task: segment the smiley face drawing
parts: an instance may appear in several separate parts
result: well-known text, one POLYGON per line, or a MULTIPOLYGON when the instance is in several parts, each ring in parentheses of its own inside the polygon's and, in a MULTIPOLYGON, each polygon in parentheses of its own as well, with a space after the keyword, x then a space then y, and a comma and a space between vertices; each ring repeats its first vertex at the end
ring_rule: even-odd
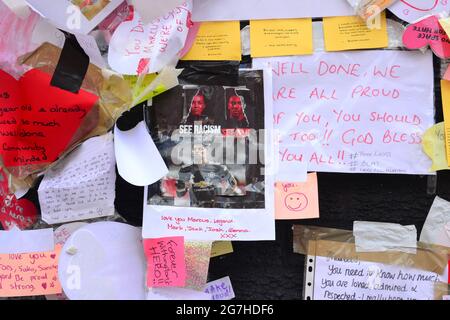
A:
POLYGON ((308 204, 308 200, 305 194, 298 192, 294 192, 296 193, 291 193, 286 196, 284 201, 285 205, 288 210, 297 212, 300 211, 304 210, 307 206, 308 204))

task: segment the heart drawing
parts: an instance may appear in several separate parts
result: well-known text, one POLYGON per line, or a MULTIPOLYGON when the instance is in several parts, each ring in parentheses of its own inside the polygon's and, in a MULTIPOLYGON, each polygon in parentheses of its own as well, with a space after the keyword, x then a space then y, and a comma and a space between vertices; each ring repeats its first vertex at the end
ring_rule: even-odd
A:
POLYGON ((34 204, 27 199, 17 199, 15 195, 9 193, 8 182, 7 176, 0 167, 0 223, 5 230, 9 230, 15 226, 22 230, 27 228, 34 224, 37 220, 37 210, 34 204))
POLYGON ((428 46, 432 49, 435 54, 442 59, 450 58, 450 39, 440 24, 438 17, 434 16, 429 17, 408 26, 403 35, 403 43, 407 49, 419 49, 428 46))
POLYGON ((19 81, 0 69, 0 154, 6 167, 19 167, 40 164, 48 164, 54 162, 65 150, 85 117, 90 111, 98 100, 97 95, 81 90, 75 94, 50 85, 51 76, 38 69, 32 69, 23 75, 19 81))

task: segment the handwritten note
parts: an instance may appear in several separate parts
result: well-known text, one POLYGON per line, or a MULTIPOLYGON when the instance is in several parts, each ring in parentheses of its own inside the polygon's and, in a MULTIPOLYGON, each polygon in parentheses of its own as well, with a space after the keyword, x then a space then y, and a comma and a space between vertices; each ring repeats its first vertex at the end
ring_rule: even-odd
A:
POLYGON ((52 163, 64 151, 84 118, 98 100, 97 96, 82 90, 76 94, 54 87, 50 86, 51 76, 37 69, 33 69, 24 74, 22 78, 18 81, 8 74, 0 70, 0 143, 1 147, 0 153, 6 166, 12 167, 52 163))
POLYGON ((344 260, 317 256, 315 260, 313 291, 311 298, 314 300, 435 300, 435 284, 439 282, 446 282, 446 276, 431 272, 417 269, 371 262, 352 260, 344 260))
POLYGON ((190 50, 181 60, 241 60, 241 50, 240 29, 240 25, 239 21, 231 21, 227 22, 205 22, 200 25, 194 44, 190 50))
POLYGON ((411 23, 423 17, 444 12, 448 12, 450 9, 450 2, 446 1, 432 0, 401 0, 389 7, 389 10, 393 12, 396 16, 405 21, 411 23))
POLYGON ((168 237, 170 238, 146 239, 144 241, 144 249, 147 260, 147 286, 151 288, 154 287, 184 287, 186 278, 186 270, 184 244, 184 237, 168 237))
POLYGON ((275 186, 275 215, 277 220, 309 219, 315 218, 319 218, 319 203, 318 194, 317 173, 308 174, 308 178, 306 182, 302 183, 277 182, 275 186))
POLYGON ((211 258, 223 255, 228 254, 233 252, 233 248, 232 243, 231 241, 216 241, 212 243, 211 254, 211 258))
POLYGON ((28 253, 24 254, 0 254, 0 297, 8 297, 31 296, 62 293, 62 289, 58 279, 58 260, 61 249, 61 246, 56 246, 53 252, 28 253))
POLYGON ((433 126, 426 131, 423 136, 423 150, 432 161, 432 165, 429 171, 434 171, 445 170, 450 169, 447 161, 445 141, 445 130, 444 121, 433 126))
POLYGON ((437 16, 431 16, 426 18, 408 26, 403 34, 402 40, 406 48, 411 49, 420 49, 429 46, 438 57, 445 59, 450 57, 450 39, 440 24, 437 16))
POLYGON ((3 169, 0 167, 0 223, 4 230, 9 230, 16 226, 20 229, 26 229, 36 223, 38 216, 37 210, 33 202, 27 199, 17 199, 17 197, 9 192, 9 187, 8 178, 3 169))
POLYGON ((116 174, 115 169, 115 161, 113 141, 113 137, 111 133, 106 135, 89 139, 60 163, 45 174, 38 191, 42 214, 42 219, 49 224, 54 224, 95 218, 113 215, 115 211, 114 207, 116 174))
POLYGON ((144 73, 152 73, 161 71, 165 66, 176 61, 177 53, 183 48, 189 29, 191 25, 190 16, 192 8, 192 0, 187 0, 166 14, 148 24, 144 23, 137 12, 134 13, 134 18, 130 21, 122 22, 116 30, 111 38, 108 55, 108 61, 111 68, 117 72, 124 74, 133 75, 144 73))
POLYGON ((429 174, 430 161, 421 148, 423 132, 434 124, 433 97, 433 69, 431 52, 422 53, 416 52, 371 50, 373 51, 353 51, 342 53, 317 53, 312 56, 254 59, 254 67, 259 68, 269 63, 273 71, 274 128, 280 131, 280 167, 285 162, 307 162, 308 170, 312 171, 365 173, 429 174))
POLYGON ((312 18, 306 18, 304 19, 291 19, 269 20, 250 20, 251 57, 268 57, 277 56, 296 55, 313 54, 313 39, 312 18))
POLYGON ((228 276, 223 278, 210 282, 204 287, 203 291, 206 293, 211 295, 213 300, 230 300, 236 297, 232 286, 230 278, 228 276))
POLYGON ((323 18, 323 24, 325 47, 327 51, 338 51, 360 49, 379 48, 388 47, 388 38, 386 16, 385 11, 381 15, 380 28, 375 28, 369 29, 366 23, 358 16, 335 17, 323 18))
POLYGON ((444 119, 446 148, 447 160, 449 167, 450 165, 450 81, 442 80, 441 81, 441 89, 443 108, 444 119))

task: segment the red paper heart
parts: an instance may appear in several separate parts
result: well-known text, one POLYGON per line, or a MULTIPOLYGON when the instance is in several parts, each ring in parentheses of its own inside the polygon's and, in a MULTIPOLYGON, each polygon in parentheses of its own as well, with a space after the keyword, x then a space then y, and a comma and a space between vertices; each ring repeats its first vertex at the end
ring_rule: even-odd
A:
POLYGON ((3 158, 6 167, 15 167, 29 165, 52 163, 64 152, 83 120, 95 104, 98 99, 94 94, 81 90, 76 94, 51 86, 51 76, 37 69, 33 69, 24 74, 19 81, 0 69, 0 153, 3 158))
POLYGON ((30 201, 26 199, 17 199, 14 194, 9 193, 7 177, 0 167, 0 222, 4 230, 10 230, 13 226, 17 226, 21 230, 25 229, 33 225, 37 220, 37 210, 34 204, 30 201))
POLYGON ((439 23, 437 16, 431 16, 416 23, 408 25, 403 35, 403 43, 407 49, 420 49, 429 45, 435 54, 440 58, 445 59, 450 57, 450 39, 439 23))

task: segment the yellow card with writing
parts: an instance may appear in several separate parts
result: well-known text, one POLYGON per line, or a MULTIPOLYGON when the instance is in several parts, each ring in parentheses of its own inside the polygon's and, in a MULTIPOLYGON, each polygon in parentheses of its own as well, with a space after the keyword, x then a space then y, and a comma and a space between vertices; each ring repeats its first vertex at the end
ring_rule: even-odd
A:
POLYGON ((250 39, 251 57, 257 57, 285 56, 290 55, 307 55, 313 53, 313 39, 312 18, 306 18, 304 19, 290 19, 268 20, 254 20, 250 21, 250 39))
POLYGON ((180 60, 226 60, 241 61, 241 48, 240 25, 240 21, 227 21, 225 22, 203 22, 200 27, 194 43, 190 51, 180 60))
POLYGON ((447 157, 447 162, 450 167, 450 81, 442 80, 441 81, 441 88, 442 100, 445 128, 446 153, 447 157))
POLYGON ((450 18, 443 18, 445 19, 440 19, 439 22, 442 27, 449 37, 450 35, 450 18))
POLYGON ((422 142, 423 150, 428 156, 432 161, 432 166, 429 171, 449 170, 450 168, 447 162, 445 142, 445 132, 444 121, 435 125, 430 128, 423 134, 422 138, 422 142))
POLYGON ((388 46, 388 38, 386 16, 384 11, 380 16, 380 22, 377 28, 376 24, 372 29, 369 29, 364 20, 357 16, 331 17, 327 17, 323 19, 323 28, 325 45, 326 51, 339 51, 360 49, 383 48, 388 46))
POLYGON ((232 243, 229 241, 214 241, 212 245, 210 258, 215 257, 223 255, 230 253, 234 252, 233 251, 232 243))

